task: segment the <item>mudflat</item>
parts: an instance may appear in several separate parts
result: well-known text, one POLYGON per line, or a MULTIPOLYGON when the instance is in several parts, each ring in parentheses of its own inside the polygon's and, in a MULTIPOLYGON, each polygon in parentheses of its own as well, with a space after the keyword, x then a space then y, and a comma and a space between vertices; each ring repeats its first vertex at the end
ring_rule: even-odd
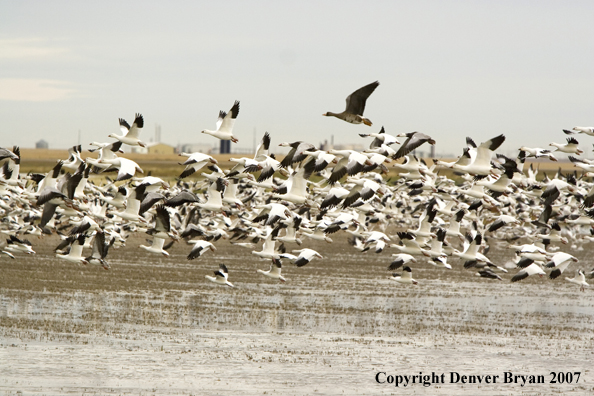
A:
MULTIPOLYGON (((0 393, 9 395, 122 394, 193 395, 248 394, 441 394, 448 395, 553 394, 592 394, 594 383, 591 369, 594 358, 594 305, 590 288, 583 292, 563 278, 573 276, 576 269, 591 266, 590 250, 571 252, 581 260, 556 280, 533 277, 511 284, 512 269, 501 281, 482 279, 451 258, 452 270, 433 267, 423 259, 412 268, 419 285, 402 285, 392 281, 386 268, 394 251, 388 248, 381 254, 355 252, 342 237, 331 244, 309 240, 307 245, 325 256, 299 268, 283 262, 284 284, 256 273, 257 269, 269 270, 269 261, 257 259, 249 250, 219 240, 217 250, 189 262, 186 257, 192 247, 182 242, 173 246, 170 257, 149 254, 138 247, 145 238, 132 236, 125 247, 109 251, 111 269, 73 264, 54 257, 57 236, 31 240, 37 255, 0 258, 0 393), (217 285, 205 280, 221 263, 226 264, 234 288, 217 285), (417 380, 431 374, 444 375, 444 383, 419 384, 417 380), (564 379, 567 372, 581 372, 578 383, 564 379), (553 373, 563 372, 564 382, 551 383, 553 373), (545 383, 529 383, 529 376, 544 376, 545 383), (506 383, 506 373, 519 377, 506 383), (495 384, 484 380, 498 374, 495 384)), ((494 242, 489 257, 500 266, 512 258, 513 251, 499 249, 494 242)))

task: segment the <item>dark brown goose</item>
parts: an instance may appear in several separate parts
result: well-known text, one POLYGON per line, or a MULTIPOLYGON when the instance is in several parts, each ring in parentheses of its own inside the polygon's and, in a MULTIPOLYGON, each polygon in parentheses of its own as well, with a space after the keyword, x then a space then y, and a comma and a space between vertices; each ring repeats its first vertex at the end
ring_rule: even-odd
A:
POLYGON ((328 112, 323 114, 323 116, 332 116, 353 124, 359 124, 363 123, 366 125, 371 126, 372 122, 363 116, 364 111, 367 98, 372 94, 379 84, 380 82, 376 81, 361 88, 355 91, 346 98, 346 108, 343 112, 339 113, 328 112))

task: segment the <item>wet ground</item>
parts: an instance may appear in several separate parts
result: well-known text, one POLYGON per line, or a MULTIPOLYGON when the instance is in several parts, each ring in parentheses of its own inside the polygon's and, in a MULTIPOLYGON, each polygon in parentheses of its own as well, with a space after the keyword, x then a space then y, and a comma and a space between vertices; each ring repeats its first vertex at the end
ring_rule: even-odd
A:
MULTIPOLYGON (((226 240, 215 243, 219 249, 191 262, 185 259, 191 248, 184 244, 174 245, 169 258, 153 255, 137 247, 145 238, 130 239, 125 248, 110 251, 111 270, 74 264, 54 258, 53 249, 58 243, 55 237, 32 241, 37 255, 0 259, 0 394, 88 395, 99 394, 259 395, 266 394, 446 394, 450 395, 553 394, 594 394, 594 302, 590 288, 584 292, 563 278, 573 276, 575 269, 592 267, 589 251, 574 252, 581 260, 559 279, 535 278, 512 284, 508 273, 501 282, 482 279, 453 259, 453 270, 436 268, 423 261, 412 268, 419 286, 404 286, 391 281, 386 270, 392 252, 358 254, 339 237, 334 243, 305 242, 324 256, 301 268, 283 264, 284 284, 256 273, 256 269, 269 269, 269 263, 255 258, 249 249, 231 246, 226 240), (389 376, 419 375, 445 373, 445 384, 398 386, 387 383, 389 376), (468 376, 500 375, 496 384, 451 384, 451 371, 468 376), (226 263, 233 288, 216 285, 204 279, 221 263, 226 263), (503 383, 505 374, 544 376, 545 384, 503 383), (572 383, 550 384, 553 372, 572 372, 572 383), (573 372, 581 372, 577 385, 573 372)), ((507 261, 511 252, 493 247, 489 257, 500 265, 507 261)))

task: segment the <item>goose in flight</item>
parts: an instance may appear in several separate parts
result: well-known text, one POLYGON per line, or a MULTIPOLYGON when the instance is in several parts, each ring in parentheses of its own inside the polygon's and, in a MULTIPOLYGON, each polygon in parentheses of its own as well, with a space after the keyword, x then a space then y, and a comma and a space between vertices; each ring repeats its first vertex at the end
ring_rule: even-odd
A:
POLYGON ((403 157, 411 152, 426 142, 434 146, 437 143, 431 137, 425 134, 416 131, 414 132, 406 133, 402 133, 396 136, 399 137, 406 137, 407 139, 393 157, 393 159, 397 159, 403 157))
POLYGON ((216 131, 207 130, 203 130, 202 133, 205 133, 215 137, 221 140, 230 140, 234 143, 238 143, 238 139, 233 135, 233 127, 238 114, 240 106, 240 102, 236 100, 234 104, 228 113, 220 111, 218 119, 216 125, 216 131))
POLYGON ((448 165, 448 167, 461 172, 468 173, 475 176, 484 177, 494 173, 491 163, 492 156, 495 150, 500 147, 505 140, 505 136, 502 134, 482 143, 475 150, 469 150, 469 153, 471 162, 467 164, 456 163, 448 165))
POLYGON ((185 153, 183 152, 178 155, 183 156, 187 156, 188 158, 184 163, 180 163, 180 165, 186 165, 185 170, 180 174, 179 178, 182 179, 191 175, 202 168, 206 165, 212 164, 216 165, 218 163, 217 160, 210 156, 210 155, 198 152, 192 153, 185 153))
POLYGON ((566 277, 565 279, 570 282, 576 284, 580 286, 580 291, 584 292, 586 286, 589 286, 585 279, 585 273, 580 269, 579 271, 578 269, 578 274, 573 278, 568 278, 566 277))
POLYGON ((528 277, 529 276, 537 274, 542 277, 542 276, 546 274, 541 267, 537 264, 533 262, 531 264, 524 268, 511 278, 511 282, 514 282, 522 280, 528 277))
POLYGON ((325 116, 332 116, 353 124, 359 124, 363 123, 366 125, 371 126, 372 122, 363 116, 367 98, 370 96, 379 85, 378 80, 355 91, 346 98, 346 107, 344 111, 340 113, 327 112, 322 115, 325 116))
POLYGON ((115 239, 112 239, 109 244, 106 243, 105 238, 105 234, 102 230, 97 230, 93 242, 92 252, 91 256, 85 258, 85 261, 90 264, 100 265, 106 270, 110 269, 110 265, 105 259, 108 253, 109 247, 114 243, 115 239))
POLYGON ((406 265, 403 269, 403 273, 401 274, 394 273, 391 279, 399 283, 404 284, 412 284, 417 285, 418 283, 419 282, 412 278, 412 271, 410 267, 406 265))
POLYGON ((293 250, 293 253, 299 253, 299 255, 297 256, 291 254, 285 253, 281 254, 280 257, 288 258, 290 261, 298 267, 306 266, 311 260, 316 257, 322 259, 323 257, 316 251, 312 249, 306 248, 299 250, 293 250))
POLYGON ((108 136, 116 139, 123 143, 131 146, 135 146, 146 147, 146 143, 142 142, 139 138, 140 131, 143 127, 144 123, 143 115, 136 113, 134 122, 131 127, 124 119, 120 118, 119 121, 120 127, 123 135, 110 134, 108 136))
POLYGON ((228 272, 227 268, 224 264, 220 264, 219 266, 219 270, 215 271, 214 270, 215 277, 207 275, 206 274, 205 278, 215 283, 232 287, 234 287, 233 284, 228 281, 228 272))
POLYGON ((594 136, 594 127, 585 127, 577 126, 570 130, 563 130, 564 133, 569 135, 570 134, 581 133, 586 134, 592 136, 594 136))
POLYGON ((565 140, 567 140, 567 144, 562 144, 553 142, 548 145, 551 146, 556 147, 556 151, 562 152, 566 153, 579 155, 583 153, 583 150, 579 149, 578 144, 580 143, 573 137, 569 137, 565 140))
POLYGON ((283 283, 287 280, 281 275, 281 270, 282 264, 280 260, 278 259, 272 258, 272 260, 270 268, 268 271, 265 271, 258 269, 257 272, 271 278, 278 279, 283 283))

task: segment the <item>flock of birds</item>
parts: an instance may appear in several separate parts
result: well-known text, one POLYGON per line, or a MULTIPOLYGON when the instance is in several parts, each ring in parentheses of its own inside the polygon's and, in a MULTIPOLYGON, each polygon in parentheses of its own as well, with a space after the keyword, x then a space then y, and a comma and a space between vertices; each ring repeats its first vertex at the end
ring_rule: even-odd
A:
MULTIPOLYGON (((166 256, 172 244, 184 240, 190 245, 188 261, 215 250, 215 243, 222 239, 252 250, 254 256, 270 262, 270 268, 257 273, 284 282, 281 262, 287 260, 300 268, 323 255, 305 247, 287 252, 286 246, 301 247, 310 239, 331 243, 334 234, 347 233, 353 252, 381 252, 385 249, 395 249, 388 271, 402 270, 401 274, 394 273, 390 279, 402 284, 417 284, 410 269, 423 259, 441 270, 452 270, 451 260, 459 260, 465 269, 474 269, 481 278, 499 280, 514 267, 518 270, 511 278, 512 283, 533 275, 559 278, 578 258, 562 250, 565 245, 575 252, 594 239, 594 185, 589 178, 594 175, 594 162, 578 158, 582 153, 574 136, 568 136, 566 144, 551 143, 552 149, 521 147, 516 159, 495 153, 506 138, 502 134, 479 144, 468 138, 460 156, 453 162, 434 160, 431 166, 415 157, 414 150, 424 144, 435 144, 433 137, 417 132, 390 135, 384 130, 359 135, 371 139, 369 148, 361 152, 352 150, 321 150, 304 141, 279 143, 291 150, 280 162, 271 151, 271 136, 266 132, 253 158, 232 158, 233 168, 223 171, 211 155, 200 153, 180 153, 187 158, 179 178, 172 185, 155 176, 139 177, 143 171, 137 163, 118 155, 123 145, 147 146, 140 140, 144 119, 137 113, 132 126, 120 118, 121 135, 109 134, 114 141, 106 143, 91 142, 96 158, 81 159, 81 146, 71 147, 68 159, 59 161, 49 173, 20 175, 20 149, 0 149, 0 209, 3 215, 0 230, 10 238, 0 245, 1 253, 11 258, 20 253, 34 254, 33 246, 24 236, 58 233, 62 241, 55 249, 57 257, 74 263, 99 265, 109 270, 108 250, 124 246, 131 233, 145 233, 150 243, 139 246, 148 252, 166 256), (533 166, 524 168, 526 158, 546 158, 556 162, 554 152, 566 153, 582 174, 539 175, 533 166), (493 263, 487 255, 492 244, 515 251, 515 261, 503 266, 493 263), (90 174, 113 172, 118 176, 98 184, 89 179, 90 174), (390 165, 400 173, 388 178, 390 165)), ((343 113, 324 113, 353 124, 373 125, 363 114, 367 99, 380 84, 376 81, 348 95, 343 113)), ((241 106, 237 100, 228 112, 220 111, 215 130, 201 131, 216 138, 238 142, 232 131, 241 106)), ((218 270, 205 278, 215 283, 232 287, 227 267, 221 263, 218 270)), ((594 272, 578 269, 575 277, 566 279, 584 289, 594 272)), ((594 135, 593 127, 576 127, 564 133, 594 135)))

